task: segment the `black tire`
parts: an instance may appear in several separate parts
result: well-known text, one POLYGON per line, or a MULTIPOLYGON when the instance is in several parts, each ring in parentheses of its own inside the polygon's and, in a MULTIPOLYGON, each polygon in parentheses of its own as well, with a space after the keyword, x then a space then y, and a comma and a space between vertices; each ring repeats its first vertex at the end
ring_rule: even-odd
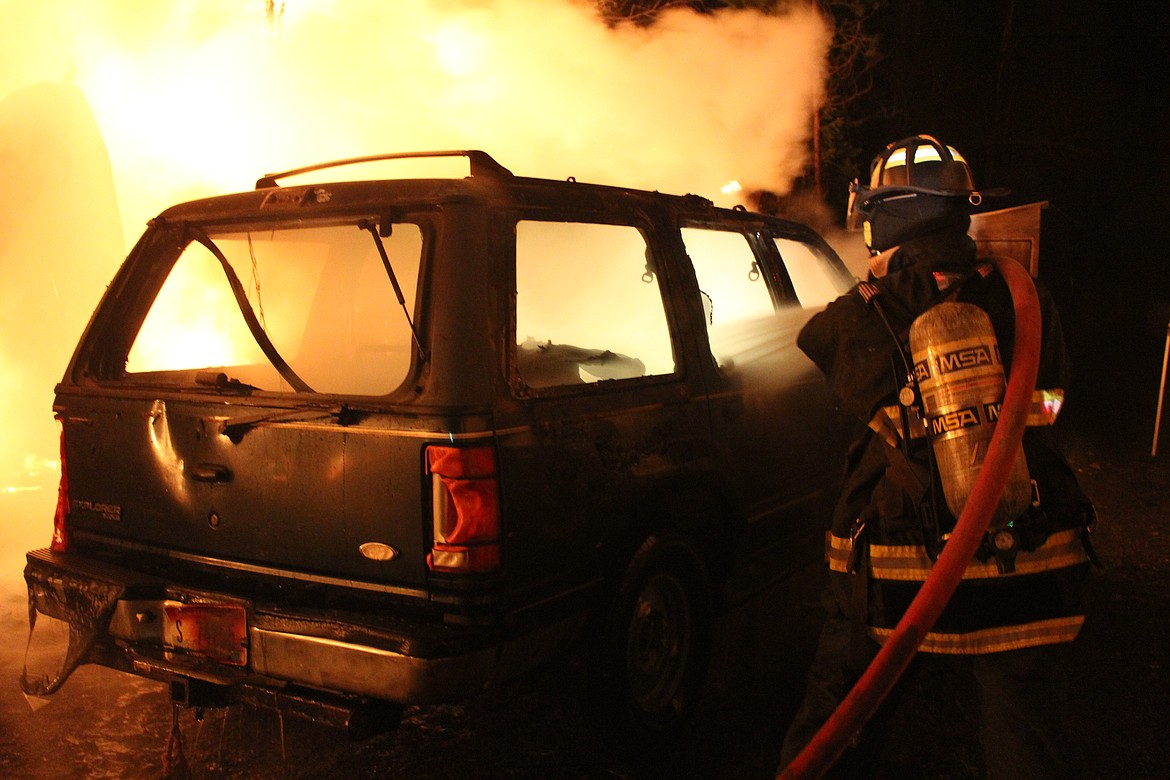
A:
POLYGON ((595 713, 602 737, 612 748, 632 759, 647 760, 663 756, 676 746, 695 710, 706 675, 711 643, 712 606, 711 585, 702 559, 683 538, 657 534, 646 540, 628 565, 604 618, 595 653, 593 694, 595 713))

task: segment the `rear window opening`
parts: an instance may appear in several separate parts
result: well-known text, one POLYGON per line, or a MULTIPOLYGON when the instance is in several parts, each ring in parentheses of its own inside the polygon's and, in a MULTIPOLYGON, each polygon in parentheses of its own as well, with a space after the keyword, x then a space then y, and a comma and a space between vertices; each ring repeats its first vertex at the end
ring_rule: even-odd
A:
POLYGON ((317 227, 210 233, 207 237, 236 275, 256 324, 280 358, 275 362, 252 332, 220 257, 200 240, 187 244, 155 299, 129 353, 125 368, 130 379, 167 381, 219 375, 241 387, 274 392, 311 391, 330 394, 383 395, 394 391, 407 377, 417 348, 411 326, 424 242, 419 225, 399 222, 381 241, 405 301, 402 307, 371 231, 355 223, 317 227))

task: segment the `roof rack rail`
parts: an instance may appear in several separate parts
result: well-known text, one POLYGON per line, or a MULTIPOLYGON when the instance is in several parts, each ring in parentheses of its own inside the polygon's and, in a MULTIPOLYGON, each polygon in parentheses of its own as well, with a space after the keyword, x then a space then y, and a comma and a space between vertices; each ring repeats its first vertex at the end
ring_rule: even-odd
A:
POLYGON ((267 173, 257 180, 256 189, 278 187, 278 180, 288 177, 335 167, 387 160, 461 156, 468 158, 471 176, 496 177, 512 177, 513 173, 500 164, 485 152, 477 150, 452 150, 444 151, 394 153, 345 159, 308 166, 277 173, 267 173))

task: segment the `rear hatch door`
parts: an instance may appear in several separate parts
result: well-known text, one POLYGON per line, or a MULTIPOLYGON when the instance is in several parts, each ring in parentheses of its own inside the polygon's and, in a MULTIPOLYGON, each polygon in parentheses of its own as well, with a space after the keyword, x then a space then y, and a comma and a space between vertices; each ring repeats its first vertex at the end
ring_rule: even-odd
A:
POLYGON ((421 447, 427 423, 411 413, 412 388, 424 364, 415 321, 416 289, 437 227, 432 216, 323 216, 317 220, 247 217, 213 223, 156 221, 122 268, 98 310, 56 401, 63 424, 74 530, 169 555, 350 580, 372 580, 407 588, 423 586, 426 576, 421 447))
POLYGON ((64 419, 73 533, 92 533, 143 550, 238 567, 416 586, 425 581, 425 555, 419 479, 420 440, 396 435, 387 419, 348 422, 340 408, 260 409, 183 398, 161 399, 70 399, 64 419))

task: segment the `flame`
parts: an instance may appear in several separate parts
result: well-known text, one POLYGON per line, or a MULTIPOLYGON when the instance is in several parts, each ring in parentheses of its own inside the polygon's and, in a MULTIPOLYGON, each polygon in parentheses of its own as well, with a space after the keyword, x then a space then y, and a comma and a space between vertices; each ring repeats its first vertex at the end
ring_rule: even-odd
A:
POLYGON ((445 74, 455 77, 467 77, 484 67, 489 50, 487 39, 483 34, 460 22, 452 22, 443 25, 432 35, 425 39, 433 46, 435 59, 440 68, 445 74))
POLYGON ((30 452, 25 454, 24 458, 23 469, 17 476, 26 484, 16 484, 0 486, 0 493, 9 494, 38 491, 57 481, 60 474, 60 461, 56 458, 47 458, 39 454, 30 452))
POLYGON ((171 275, 161 289, 128 356, 126 368, 128 372, 170 370, 195 366, 226 366, 264 361, 263 354, 240 319, 236 302, 225 284, 216 260, 198 248, 188 251, 191 255, 171 275))
MULTIPOLYGON (((712 182, 728 170, 748 188, 784 191, 803 167, 811 113, 821 97, 828 28, 816 11, 801 7, 782 17, 729 8, 709 15, 675 8, 649 28, 605 25, 588 4, 571 0, 451 0, 239 2, 235 0, 174 0, 143 8, 122 4, 77 4, 48 0, 6 19, 5 48, 41 58, 40 79, 71 79, 82 88, 100 125, 117 178, 130 243, 146 219, 174 200, 248 187, 261 173, 342 157, 437 148, 483 148, 520 174, 606 182, 727 199, 712 182)), ((0 81, 0 95, 21 85, 0 81)))

